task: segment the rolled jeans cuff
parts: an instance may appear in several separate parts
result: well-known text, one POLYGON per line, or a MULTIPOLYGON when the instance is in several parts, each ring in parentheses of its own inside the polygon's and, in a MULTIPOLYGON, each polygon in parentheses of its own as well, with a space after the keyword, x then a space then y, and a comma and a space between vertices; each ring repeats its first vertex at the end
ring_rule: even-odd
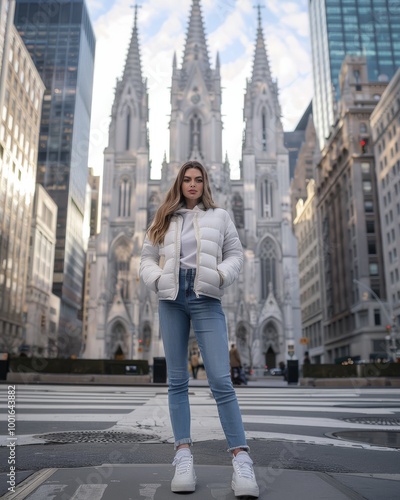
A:
POLYGON ((249 454, 250 450, 250 447, 247 445, 238 445, 240 446, 235 446, 227 449, 227 453, 228 452, 232 453, 233 451, 234 450, 239 448, 244 450, 248 452, 249 454))
POLYGON ((189 444, 191 446, 193 443, 191 438, 184 438, 179 440, 174 443, 174 450, 176 450, 178 446, 182 445, 183 444, 189 444))

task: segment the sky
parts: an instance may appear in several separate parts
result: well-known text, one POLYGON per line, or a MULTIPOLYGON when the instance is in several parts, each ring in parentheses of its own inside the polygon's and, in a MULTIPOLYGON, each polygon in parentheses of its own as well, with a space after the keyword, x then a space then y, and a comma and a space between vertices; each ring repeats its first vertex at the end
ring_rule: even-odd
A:
MULTIPOLYGON (((272 76, 278 83, 283 125, 285 132, 293 130, 310 102, 313 91, 307 0, 202 0, 201 4, 211 65, 215 69, 216 56, 219 51, 221 68, 223 131, 223 152, 228 154, 233 179, 238 176, 243 127, 243 108, 246 80, 251 76, 258 22, 256 5, 261 5, 262 24, 272 76)), ((149 101, 150 158, 152 162, 151 178, 159 178, 164 154, 169 158, 169 139, 168 128, 170 109, 170 92, 173 56, 175 51, 180 68, 192 0, 138 0, 138 26, 143 78, 147 78, 149 101)), ((108 129, 114 96, 116 80, 122 77, 134 19, 133 0, 86 0, 96 37, 96 48, 89 157, 89 166, 93 168, 96 174, 101 174, 103 167, 103 152, 108 142, 108 129)))

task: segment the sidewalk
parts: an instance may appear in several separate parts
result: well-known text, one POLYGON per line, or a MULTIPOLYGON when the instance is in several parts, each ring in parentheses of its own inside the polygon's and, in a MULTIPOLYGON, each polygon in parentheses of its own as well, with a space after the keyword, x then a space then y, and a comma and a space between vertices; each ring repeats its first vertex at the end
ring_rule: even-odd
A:
MULTIPOLYGON (((8 372, 6 381, 0 381, 0 383, 9 384, 42 384, 89 385, 148 386, 146 385, 154 386, 158 385, 167 386, 167 383, 153 383, 150 375, 101 375, 34 373, 16 373, 8 372)), ((249 386, 266 387, 291 387, 314 388, 348 388, 357 389, 365 387, 400 387, 400 377, 337 378, 327 379, 300 378, 297 384, 289 384, 279 376, 265 376, 261 377, 248 377, 249 386)), ((197 379, 190 379, 190 385, 209 386, 204 371, 200 371, 197 379)))
MULTIPOLYGON (((196 492, 189 495, 175 494, 170 491, 170 483, 175 468, 171 465, 120 465, 106 464, 101 466, 69 469, 44 469, 29 477, 17 487, 15 493, 9 493, 0 498, 8 500, 169 500, 185 497, 194 500, 235 500, 231 485, 232 467, 222 466, 196 466, 197 482, 196 492)), ((399 498, 400 484, 400 474, 393 475, 387 474, 376 475, 372 474, 331 474, 259 467, 255 467, 258 482, 260 489, 260 499, 271 500, 308 500, 312 498, 320 500, 394 500, 399 498)))

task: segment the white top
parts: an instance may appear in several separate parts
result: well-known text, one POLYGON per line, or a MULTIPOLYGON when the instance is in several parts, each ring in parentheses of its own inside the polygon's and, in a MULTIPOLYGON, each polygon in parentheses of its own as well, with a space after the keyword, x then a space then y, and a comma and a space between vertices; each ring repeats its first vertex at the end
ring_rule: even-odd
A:
POLYGON ((197 244, 194 227, 193 220, 195 213, 200 211, 197 205, 192 209, 181 208, 178 212, 183 215, 183 222, 181 236, 180 267, 184 269, 195 269, 197 264, 196 260, 197 254, 197 244))

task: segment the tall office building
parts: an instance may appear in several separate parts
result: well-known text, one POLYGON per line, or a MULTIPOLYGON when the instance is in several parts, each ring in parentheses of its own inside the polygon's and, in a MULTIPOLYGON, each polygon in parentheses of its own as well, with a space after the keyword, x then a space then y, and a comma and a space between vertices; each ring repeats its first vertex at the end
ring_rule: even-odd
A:
POLYGON ((399 264, 400 250, 400 135, 400 67, 389 84, 375 108, 370 119, 376 165, 377 187, 381 221, 383 252, 387 298, 388 306, 385 311, 385 320, 388 326, 388 333, 391 338, 390 348, 392 356, 395 350, 400 348, 400 268, 399 264))
POLYGON ((57 357, 57 335, 60 306, 60 299, 51 292, 52 288, 56 232, 57 206, 45 189, 37 183, 33 203, 33 208, 31 229, 29 258, 26 300, 26 319, 24 343, 19 350, 27 355, 32 356, 57 357))
POLYGON ((351 356, 369 360, 381 356, 385 349, 384 340, 385 327, 382 323, 386 298, 385 281, 375 157, 368 137, 371 133, 369 120, 377 102, 387 86, 385 82, 369 82, 365 58, 361 56, 346 56, 340 75, 341 97, 339 103, 339 118, 321 154, 321 159, 316 168, 316 184, 318 217, 320 228, 322 257, 318 266, 321 271, 321 296, 323 315, 324 362, 342 362, 351 356))
POLYGON ((59 337, 59 354, 65 356, 79 353, 81 338, 81 322, 78 318, 78 312, 81 308, 85 256, 84 252, 83 227, 88 169, 88 155, 95 45, 94 34, 84 0, 73 0, 69 2, 41 2, 37 0, 16 0, 15 24, 46 86, 43 104, 39 143, 37 182, 44 186, 58 206, 57 235, 54 269, 53 292, 61 298, 59 337))
POLYGON ((10 4, 9 0, 5 1, 1 1, 0 4, 0 58, 1 66, 3 66, 2 62, 5 38, 6 30, 8 23, 7 21, 10 4))
MULTIPOLYGON (((32 208, 35 186, 37 151, 41 106, 44 90, 44 85, 12 21, 8 18, 4 32, 4 45, 3 58, 0 75, 0 256, 0 351, 14 354, 22 352, 21 348, 25 341, 24 329, 26 285, 28 269, 28 257, 32 208)), ((9 2, 9 8, 13 8, 13 2, 9 2)))
POLYGON ((366 56, 369 81, 387 81, 393 76, 400 64, 400 10, 398 2, 391 0, 309 0, 309 10, 314 82, 313 116, 321 150, 334 122, 336 103, 340 97, 338 80, 341 66, 346 54, 366 56))

